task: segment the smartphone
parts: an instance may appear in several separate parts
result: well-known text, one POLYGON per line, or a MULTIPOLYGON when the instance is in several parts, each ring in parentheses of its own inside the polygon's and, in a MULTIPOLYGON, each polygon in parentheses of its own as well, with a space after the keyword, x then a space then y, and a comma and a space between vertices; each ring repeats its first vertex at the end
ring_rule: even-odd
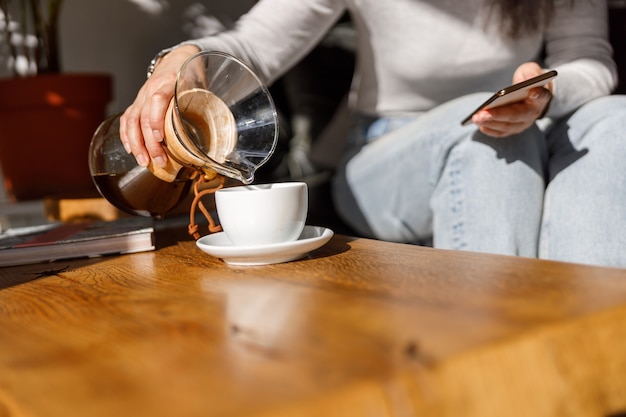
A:
POLYGON ((460 123, 465 126, 470 123, 474 114, 483 109, 492 108, 524 100, 528 94, 528 90, 545 85, 557 76, 557 71, 552 70, 540 75, 504 88, 498 91, 483 103, 460 123))

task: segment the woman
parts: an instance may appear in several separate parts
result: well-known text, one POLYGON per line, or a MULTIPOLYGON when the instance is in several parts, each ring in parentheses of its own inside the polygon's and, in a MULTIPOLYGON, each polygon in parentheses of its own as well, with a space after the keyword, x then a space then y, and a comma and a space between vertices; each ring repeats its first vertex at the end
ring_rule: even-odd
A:
POLYGON ((144 166, 150 159, 163 165, 165 156, 162 146, 164 112, 173 92, 176 71, 188 57, 202 49, 226 51, 248 62, 267 83, 273 82, 307 53, 346 10, 350 13, 358 34, 357 63, 351 102, 356 121, 340 168, 333 183, 336 208, 359 233, 381 239, 417 243, 432 241, 435 247, 489 252, 604 265, 626 266, 626 174, 623 170, 626 98, 609 95, 616 84, 616 71, 607 37, 607 8, 604 0, 540 0, 521 2, 513 0, 392 0, 261 0, 232 30, 181 44, 158 55, 154 71, 122 118, 121 136, 126 148, 144 166), (524 101, 476 113, 468 127, 459 122, 491 93, 511 83, 541 74, 548 68, 557 70, 559 75, 550 85, 533 89, 524 101))

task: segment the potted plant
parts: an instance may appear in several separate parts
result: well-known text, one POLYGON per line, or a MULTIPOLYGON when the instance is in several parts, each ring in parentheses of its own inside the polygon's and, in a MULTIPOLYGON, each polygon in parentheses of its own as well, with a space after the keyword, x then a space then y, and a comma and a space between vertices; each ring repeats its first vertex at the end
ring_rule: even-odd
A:
POLYGON ((8 66, 9 76, 0 79, 0 161, 8 194, 16 200, 40 199, 51 195, 88 193, 94 190, 87 165, 87 154, 91 138, 98 125, 106 116, 106 107, 112 96, 112 80, 109 74, 72 74, 63 71, 60 57, 59 30, 63 0, 0 0, 0 63, 8 66))

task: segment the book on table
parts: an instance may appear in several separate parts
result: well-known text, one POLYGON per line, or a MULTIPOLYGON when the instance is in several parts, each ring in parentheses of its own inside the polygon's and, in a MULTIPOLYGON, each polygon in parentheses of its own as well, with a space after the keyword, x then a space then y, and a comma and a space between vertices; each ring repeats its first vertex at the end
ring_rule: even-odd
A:
POLYGON ((154 250, 154 225, 152 219, 131 217, 108 221, 95 221, 65 222, 8 229, 0 235, 0 266, 7 266, 20 265, 66 259, 129 253, 154 250))

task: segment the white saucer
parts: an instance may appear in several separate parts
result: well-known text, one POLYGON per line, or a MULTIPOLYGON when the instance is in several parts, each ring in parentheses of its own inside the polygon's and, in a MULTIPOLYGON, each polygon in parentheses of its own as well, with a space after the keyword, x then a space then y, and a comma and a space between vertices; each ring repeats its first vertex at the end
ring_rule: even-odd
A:
POLYGON ((273 244, 254 246, 234 246, 224 232, 216 233, 205 236, 196 241, 196 245, 203 251, 208 254, 222 259, 225 263, 233 265, 265 265, 292 261, 302 258, 312 251, 326 244, 335 233, 330 229, 316 226, 305 226, 299 238, 294 241, 273 244))

